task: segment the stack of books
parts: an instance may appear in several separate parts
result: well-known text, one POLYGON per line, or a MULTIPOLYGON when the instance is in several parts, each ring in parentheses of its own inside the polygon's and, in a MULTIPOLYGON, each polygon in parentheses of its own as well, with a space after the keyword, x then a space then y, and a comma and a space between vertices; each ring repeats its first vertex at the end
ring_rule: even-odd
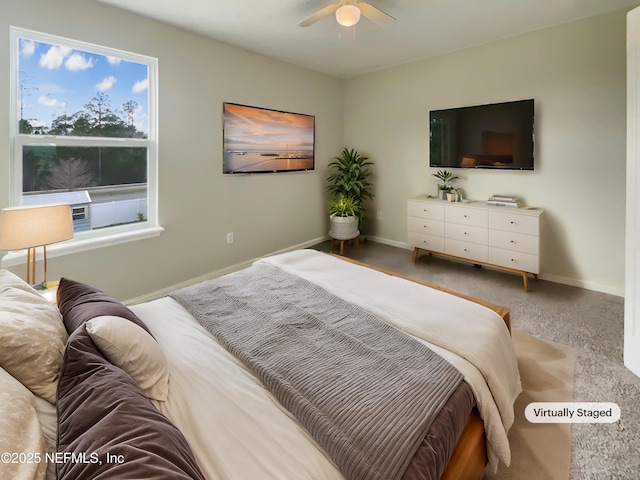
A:
POLYGON ((521 206, 521 203, 518 198, 514 196, 502 195, 493 195, 487 200, 487 204, 494 205, 502 206, 513 207, 517 208, 521 206))

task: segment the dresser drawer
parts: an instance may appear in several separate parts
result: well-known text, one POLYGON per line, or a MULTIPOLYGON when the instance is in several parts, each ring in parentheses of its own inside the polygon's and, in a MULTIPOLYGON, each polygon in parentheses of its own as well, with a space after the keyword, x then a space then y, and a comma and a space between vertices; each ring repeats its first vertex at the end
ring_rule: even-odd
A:
POLYGON ((539 254, 539 237, 537 236, 498 230, 489 230, 489 246, 512 251, 517 251, 537 255, 539 254))
POLYGON ((444 219, 444 205, 428 202, 413 201, 409 200, 407 206, 409 217, 417 217, 443 221, 444 219))
POLYGON ((481 227, 488 227, 488 212, 482 209, 458 206, 448 205, 445 208, 445 221, 448 222, 481 227))
POLYGON ((493 264, 536 274, 539 273, 539 256, 520 252, 503 250, 491 247, 489 250, 489 262, 493 264))
POLYGON ((408 217, 408 229, 410 232, 414 232, 433 235, 442 237, 444 234, 444 222, 425 218, 412 217, 408 217))
POLYGON ((444 252, 444 237, 440 236, 436 236, 409 231, 408 236, 408 240, 410 245, 414 247, 418 247, 426 250, 430 250, 436 252, 444 252))
POLYGON ((504 212, 497 212, 491 211, 489 214, 489 228, 493 229, 532 235, 539 235, 539 220, 538 216, 504 212))
POLYGON ((468 225, 453 223, 445 223, 445 238, 450 239, 457 240, 465 242, 469 242, 484 245, 488 245, 488 229, 486 228, 468 225))
POLYGON ((481 262, 488 262, 488 246, 455 240, 451 240, 447 239, 445 249, 445 253, 451 255, 471 260, 475 260, 481 262))

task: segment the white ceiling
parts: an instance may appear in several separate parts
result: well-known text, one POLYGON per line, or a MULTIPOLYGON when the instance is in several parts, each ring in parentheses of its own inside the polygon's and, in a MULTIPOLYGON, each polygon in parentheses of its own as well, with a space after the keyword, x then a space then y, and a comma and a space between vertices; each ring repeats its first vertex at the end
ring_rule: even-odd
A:
POLYGON ((366 0, 371 4, 396 18, 397 22, 392 27, 382 28, 363 17, 355 28, 340 27, 331 15, 306 28, 298 27, 297 23, 322 8, 336 2, 329 0, 96 0, 198 33, 232 45, 338 77, 349 77, 391 66, 397 65, 595 15, 640 4, 639 0, 366 0))

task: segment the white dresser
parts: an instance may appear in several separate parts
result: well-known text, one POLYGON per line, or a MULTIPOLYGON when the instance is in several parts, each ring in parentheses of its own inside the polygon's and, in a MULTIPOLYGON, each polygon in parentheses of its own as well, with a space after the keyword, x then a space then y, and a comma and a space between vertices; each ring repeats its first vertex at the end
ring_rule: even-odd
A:
POLYGON ((515 272, 522 274, 525 290, 528 290, 528 273, 532 274, 536 279, 539 272, 539 238, 541 209, 514 208, 488 205, 484 202, 449 202, 423 196, 409 199, 407 204, 408 218, 408 242, 414 249, 414 261, 416 261, 420 250, 476 264, 489 266, 515 272))

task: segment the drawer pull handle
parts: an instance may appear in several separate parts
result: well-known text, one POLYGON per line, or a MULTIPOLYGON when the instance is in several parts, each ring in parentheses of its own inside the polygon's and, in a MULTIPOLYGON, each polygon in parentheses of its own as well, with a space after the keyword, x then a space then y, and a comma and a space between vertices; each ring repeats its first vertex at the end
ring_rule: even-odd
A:
POLYGON ((464 248, 464 251, 466 252, 470 251, 466 248, 464 248))
POLYGON ((465 213, 464 218, 468 218, 470 217, 466 214, 465 213))
POLYGON ((515 224, 515 221, 510 221, 510 224, 515 224))
POLYGON ((467 232, 463 232, 465 233, 463 234, 468 236, 470 234, 467 232))
POLYGON ((517 243, 513 240, 510 240, 511 245, 512 244, 513 244, 517 243))

